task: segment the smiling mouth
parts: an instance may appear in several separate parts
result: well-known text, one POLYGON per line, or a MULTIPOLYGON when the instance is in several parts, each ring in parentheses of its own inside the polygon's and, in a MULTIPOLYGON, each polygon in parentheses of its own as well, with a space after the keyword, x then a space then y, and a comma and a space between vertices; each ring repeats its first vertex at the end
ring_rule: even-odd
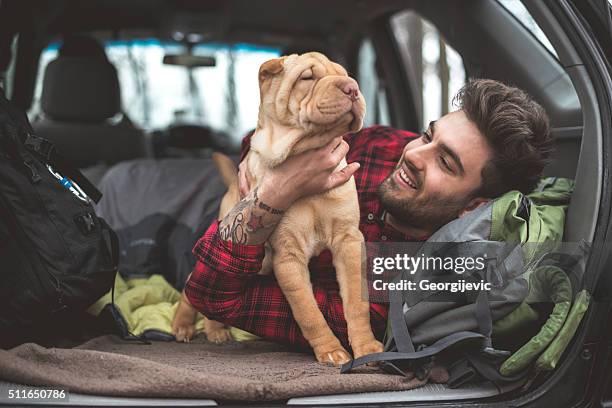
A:
POLYGON ((408 187, 412 188, 412 189, 416 190, 418 189, 418 185, 416 181, 412 178, 404 168, 402 165, 397 173, 399 180, 408 187))

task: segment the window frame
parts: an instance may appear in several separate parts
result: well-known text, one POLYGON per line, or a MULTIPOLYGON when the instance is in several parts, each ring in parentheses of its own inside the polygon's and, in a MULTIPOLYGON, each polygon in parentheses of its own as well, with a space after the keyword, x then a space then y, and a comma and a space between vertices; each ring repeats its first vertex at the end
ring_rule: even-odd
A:
POLYGON ((385 88, 386 102, 389 109, 390 122, 392 127, 409 130, 417 132, 422 126, 419 113, 413 97, 413 86, 405 74, 405 69, 391 26, 391 18, 395 12, 390 12, 369 22, 368 26, 354 37, 351 43, 347 58, 349 71, 358 75, 358 57, 360 47, 364 39, 368 38, 371 42, 377 57, 382 76, 387 84, 394 84, 385 88))

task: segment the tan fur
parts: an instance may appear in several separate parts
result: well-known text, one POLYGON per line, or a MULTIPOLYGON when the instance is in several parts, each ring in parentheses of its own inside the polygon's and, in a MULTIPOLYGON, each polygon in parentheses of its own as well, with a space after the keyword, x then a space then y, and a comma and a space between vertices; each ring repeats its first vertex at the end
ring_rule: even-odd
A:
MULTIPOLYGON (((331 331, 317 305, 313 295, 307 266, 309 260, 325 249, 331 250, 340 289, 350 342, 355 358, 382 350, 382 344, 375 339, 370 326, 369 302, 362 299, 361 265, 363 236, 359 230, 359 209, 355 183, 352 177, 348 182, 323 194, 300 199, 289 208, 268 241, 273 250, 266 255, 266 261, 271 261, 276 278, 291 307, 295 319, 312 348, 318 361, 339 364, 349 361, 350 356, 331 331)), ((357 98, 350 98, 343 90, 347 85, 355 83, 341 66, 330 61, 320 53, 308 53, 301 55, 293 55, 269 61, 261 66, 259 74, 261 100, 257 130, 251 140, 251 148, 245 160, 252 178, 249 185, 254 186, 265 176, 267 170, 281 163, 290 156, 326 145, 335 137, 361 128, 365 109, 363 97, 359 92, 357 98), (300 77, 311 72, 315 78, 311 81, 301 81, 300 77)), ((232 183, 221 205, 220 217, 224 217, 239 200, 237 183, 232 183)), ((337 169, 347 165, 344 159, 337 169)))
POLYGON ((212 153, 212 159, 222 179, 224 184, 229 188, 234 185, 238 185, 237 184, 238 175, 234 163, 231 158, 223 154, 216 152, 212 153))

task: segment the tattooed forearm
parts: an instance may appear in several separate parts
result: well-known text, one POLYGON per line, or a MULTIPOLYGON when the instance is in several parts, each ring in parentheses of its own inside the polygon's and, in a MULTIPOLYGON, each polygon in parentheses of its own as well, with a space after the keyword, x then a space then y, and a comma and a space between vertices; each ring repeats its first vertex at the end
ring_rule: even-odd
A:
POLYGON ((219 224, 219 234, 223 240, 235 242, 241 244, 253 245, 265 242, 272 232, 280 220, 284 211, 271 207, 259 198, 257 187, 243 199, 234 208, 219 224))
POLYGON ((222 239, 242 244, 247 244, 246 239, 247 240, 243 223, 244 217, 244 213, 238 212, 230 222, 224 225, 221 223, 219 227, 219 232, 222 239))

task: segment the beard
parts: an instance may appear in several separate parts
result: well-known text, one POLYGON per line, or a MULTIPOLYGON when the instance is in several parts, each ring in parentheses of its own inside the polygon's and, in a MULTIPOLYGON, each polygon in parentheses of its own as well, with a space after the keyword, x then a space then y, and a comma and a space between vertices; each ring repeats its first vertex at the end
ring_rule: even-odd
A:
POLYGON ((415 197, 402 196, 403 189, 397 183, 393 178, 395 170, 378 186, 377 192, 383 208, 397 221, 406 226, 419 229, 428 230, 434 232, 447 223, 457 218, 470 201, 471 197, 455 198, 457 197, 427 196, 423 196, 419 195, 415 197))

